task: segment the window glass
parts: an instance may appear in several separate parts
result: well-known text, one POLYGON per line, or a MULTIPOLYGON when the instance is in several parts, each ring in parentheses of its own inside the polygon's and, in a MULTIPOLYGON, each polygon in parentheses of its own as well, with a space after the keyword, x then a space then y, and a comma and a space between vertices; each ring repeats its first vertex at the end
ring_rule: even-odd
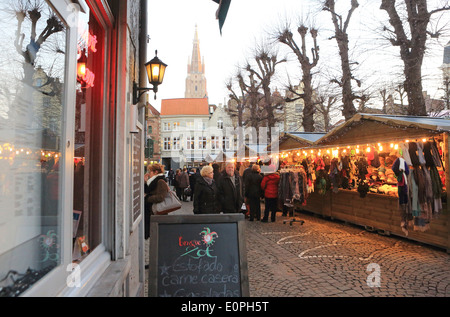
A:
POLYGON ((105 60, 104 53, 104 31, 90 10, 85 13, 80 13, 79 17, 77 51, 77 80, 75 126, 74 178, 73 209, 73 250, 72 254, 73 262, 79 263, 96 248, 102 241, 101 191, 102 169, 102 151, 104 96, 104 83, 103 76, 105 60))
POLYGON ((45 1, 10 0, 0 2, 0 46, 2 50, 0 57, 0 154, 0 296, 19 296, 61 263, 62 228, 61 223, 62 166, 60 162, 64 162, 63 129, 65 70, 67 66, 66 55, 66 27, 52 9, 45 1))

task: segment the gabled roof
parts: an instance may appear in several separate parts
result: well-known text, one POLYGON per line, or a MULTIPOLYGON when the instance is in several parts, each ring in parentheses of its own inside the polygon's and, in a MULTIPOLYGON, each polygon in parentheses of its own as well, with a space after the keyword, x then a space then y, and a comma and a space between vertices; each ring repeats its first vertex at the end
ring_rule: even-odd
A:
POLYGON ((290 135, 295 137, 301 140, 305 140, 306 142, 310 142, 311 144, 315 142, 325 135, 327 134, 324 132, 286 132, 285 134, 286 136, 290 135))
POLYGON ((180 98, 178 99, 165 99, 161 101, 161 116, 169 116, 184 115, 209 115, 208 98, 180 98))
POLYGON ((278 150, 280 151, 296 149, 305 148, 313 146, 317 140, 321 139, 321 138, 327 134, 323 132, 285 132, 280 134, 280 138, 278 146, 278 150))
POLYGON ((150 103, 147 104, 148 110, 148 114, 154 116, 159 116, 160 114, 158 110, 153 107, 150 103))
POLYGON ((341 145, 365 142, 373 142, 387 138, 393 139, 416 138, 430 133, 435 134, 445 132, 450 132, 450 120, 446 119, 432 117, 416 116, 387 115, 371 114, 355 114, 353 117, 341 125, 335 128, 314 143, 317 145, 341 145))

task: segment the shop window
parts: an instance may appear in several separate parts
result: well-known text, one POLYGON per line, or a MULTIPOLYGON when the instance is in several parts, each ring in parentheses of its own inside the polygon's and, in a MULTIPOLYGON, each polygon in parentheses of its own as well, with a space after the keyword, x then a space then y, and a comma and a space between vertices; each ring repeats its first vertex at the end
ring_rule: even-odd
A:
POLYGON ((2 51, 0 58, 0 66, 2 73, 0 80, 0 296, 18 296, 44 277, 62 263, 62 201, 63 165, 59 163, 64 161, 63 131, 64 97, 65 70, 68 62, 64 53, 66 49, 66 28, 50 6, 44 1, 17 1, 0 1, 0 44, 2 51))
POLYGON ((73 262, 79 263, 94 250, 102 241, 102 216, 101 209, 102 151, 104 100, 104 81, 102 77, 104 70, 104 30, 96 19, 93 13, 88 9, 86 13, 80 13, 77 48, 78 52, 75 131, 74 176, 73 211, 73 249, 72 256, 73 262))

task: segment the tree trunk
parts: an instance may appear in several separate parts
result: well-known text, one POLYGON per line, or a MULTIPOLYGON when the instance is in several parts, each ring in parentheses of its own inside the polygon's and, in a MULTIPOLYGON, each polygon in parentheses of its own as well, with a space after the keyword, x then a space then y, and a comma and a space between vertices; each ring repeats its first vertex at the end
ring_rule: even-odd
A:
POLYGON ((314 124, 315 124, 314 118, 315 110, 316 110, 315 105, 312 99, 313 92, 312 85, 312 77, 310 73, 310 69, 303 69, 304 96, 303 123, 303 127, 305 132, 314 132, 315 130, 314 124))
POLYGON ((351 0, 351 7, 345 20, 345 22, 343 22, 342 16, 338 15, 335 10, 335 0, 326 0, 323 9, 328 11, 331 13, 332 19, 335 29, 335 38, 338 45, 341 62, 342 76, 340 84, 343 96, 342 100, 343 102, 343 107, 342 114, 346 120, 350 119, 357 112, 353 104, 355 97, 352 90, 351 81, 353 78, 350 66, 349 55, 349 44, 347 29, 352 15, 359 5, 357 0, 351 0))
POLYGON ((392 31, 385 27, 390 33, 395 35, 390 38, 390 41, 393 46, 398 46, 400 50, 400 55, 404 65, 404 70, 405 80, 404 87, 406 91, 409 103, 408 110, 408 115, 426 115, 426 108, 422 90, 422 78, 421 69, 426 48, 427 32, 427 26, 430 20, 431 14, 444 10, 449 10, 448 4, 442 7, 429 12, 427 8, 427 0, 404 0, 406 8, 407 16, 403 20, 397 11, 395 1, 391 0, 382 0, 380 9, 385 10, 389 17, 389 22, 393 29, 392 31), (405 30, 404 24, 408 25, 410 37, 409 39, 405 30))
POLYGON ((342 81, 341 79, 343 99, 342 97, 343 104, 343 108, 342 113, 346 120, 348 120, 354 116, 357 112, 353 104, 354 96, 352 89, 351 82, 352 76, 349 62, 348 45, 348 35, 345 33, 339 32, 340 34, 336 37, 337 39, 341 61, 342 73, 342 81))
POLYGON ((405 62, 405 71, 404 69, 405 77, 404 88, 405 88, 408 98, 409 103, 408 108, 408 115, 412 115, 425 116, 427 115, 424 97, 423 94, 421 68, 422 62, 418 63, 416 59, 411 62, 405 62))

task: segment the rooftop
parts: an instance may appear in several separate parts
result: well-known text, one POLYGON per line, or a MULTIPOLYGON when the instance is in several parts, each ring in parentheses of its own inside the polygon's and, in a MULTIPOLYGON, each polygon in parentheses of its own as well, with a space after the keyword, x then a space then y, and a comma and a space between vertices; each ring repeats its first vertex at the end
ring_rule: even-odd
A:
POLYGON ((178 99, 165 99, 161 101, 161 116, 191 115, 209 115, 208 98, 180 98, 178 99))

